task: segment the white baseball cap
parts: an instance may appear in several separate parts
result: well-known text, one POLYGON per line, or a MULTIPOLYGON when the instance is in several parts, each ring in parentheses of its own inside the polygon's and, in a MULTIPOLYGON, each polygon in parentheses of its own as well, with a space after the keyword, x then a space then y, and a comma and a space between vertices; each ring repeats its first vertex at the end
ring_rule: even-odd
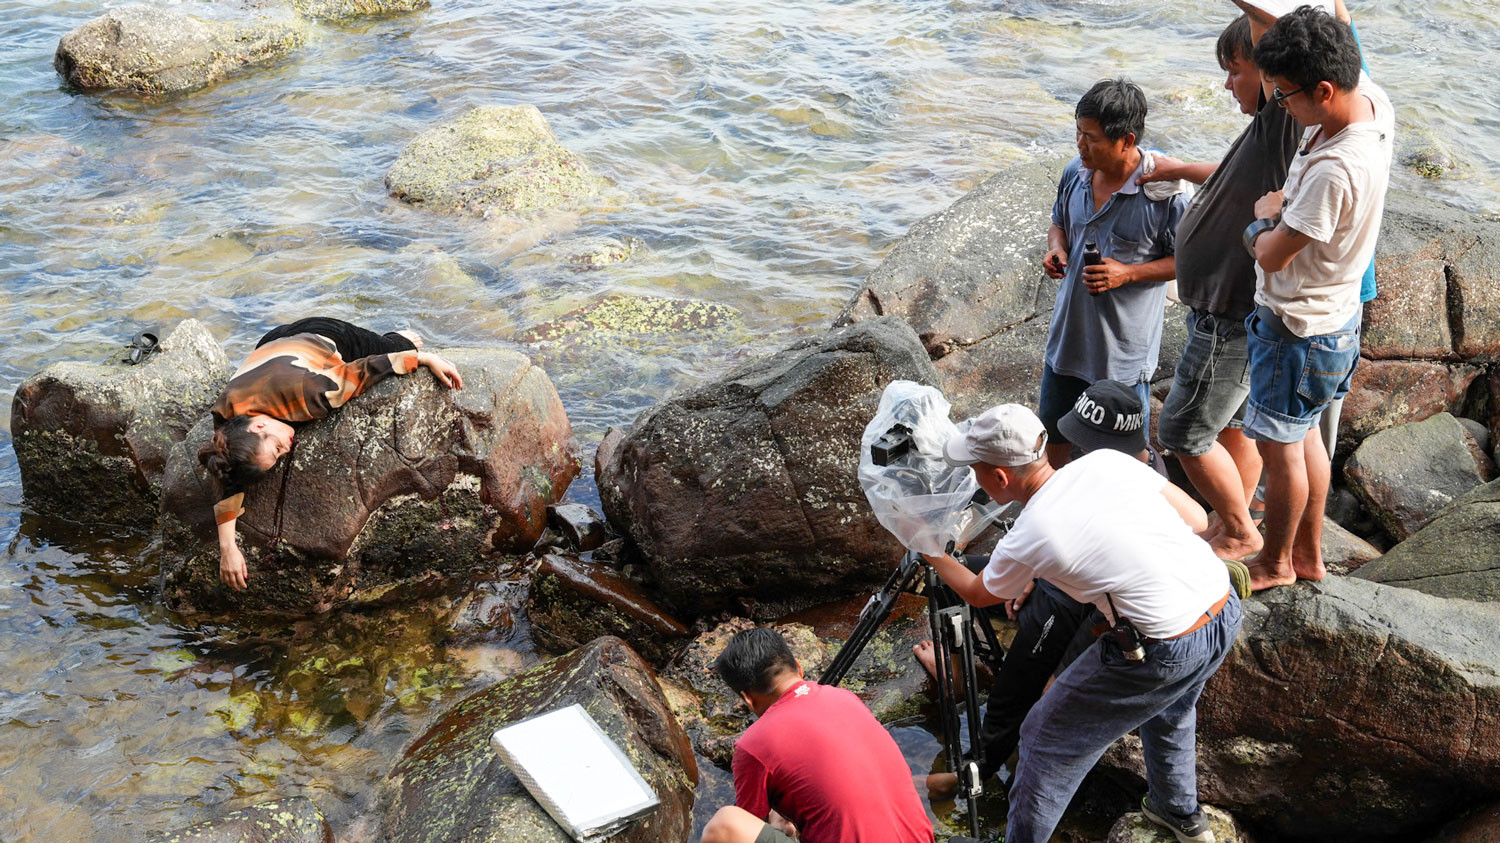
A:
POLYGON ((1045 451, 1046 433, 1042 422, 1029 408, 1016 404, 1003 404, 995 407, 957 425, 957 432, 944 443, 943 455, 946 462, 956 467, 981 462, 996 466, 1009 467, 1031 463, 1040 458, 1045 451))

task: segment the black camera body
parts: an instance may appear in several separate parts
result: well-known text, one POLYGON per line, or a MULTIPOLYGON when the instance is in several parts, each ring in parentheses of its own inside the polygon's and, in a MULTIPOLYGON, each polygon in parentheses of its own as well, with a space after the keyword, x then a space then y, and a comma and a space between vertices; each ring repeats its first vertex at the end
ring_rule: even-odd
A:
POLYGON ((909 453, 913 444, 911 428, 904 424, 896 424, 882 434, 870 447, 872 462, 878 466, 885 467, 909 453))

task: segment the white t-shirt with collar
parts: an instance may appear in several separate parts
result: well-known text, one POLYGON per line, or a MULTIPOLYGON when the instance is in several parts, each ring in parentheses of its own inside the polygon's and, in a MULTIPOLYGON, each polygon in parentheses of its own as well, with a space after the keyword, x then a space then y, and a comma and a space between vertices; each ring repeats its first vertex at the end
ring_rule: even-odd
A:
POLYGON ((1385 93, 1362 73, 1358 91, 1374 105, 1374 120, 1352 123, 1335 135, 1310 148, 1320 126, 1306 128, 1298 152, 1291 162, 1284 190, 1283 222, 1312 240, 1281 271, 1267 274, 1257 263, 1256 303, 1270 307, 1291 330, 1303 338, 1337 332, 1360 311, 1360 280, 1373 258, 1380 229, 1393 154, 1394 111, 1385 93))
POLYGON ((1110 622, 1115 619, 1104 596, 1109 593, 1116 608, 1146 636, 1161 639, 1183 633, 1228 592, 1230 584, 1226 568, 1205 542, 1197 537, 1162 493, 1167 481, 1140 460, 1108 449, 1094 451, 1056 471, 1028 503, 1009 532, 997 545, 981 578, 986 589, 1003 600, 1018 596, 1034 578, 1045 579, 1076 600, 1094 604, 1110 622))

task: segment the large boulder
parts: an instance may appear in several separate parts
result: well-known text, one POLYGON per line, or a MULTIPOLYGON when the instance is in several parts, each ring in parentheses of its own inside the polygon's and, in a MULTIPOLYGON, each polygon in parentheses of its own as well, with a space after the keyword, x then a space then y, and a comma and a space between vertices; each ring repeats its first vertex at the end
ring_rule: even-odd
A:
POLYGON ((681 611, 700 612, 721 609, 736 601, 796 601, 808 606, 884 580, 903 552, 899 542, 881 527, 869 507, 856 476, 862 430, 874 414, 883 387, 897 378, 932 384, 937 377, 921 344, 904 321, 878 318, 794 344, 774 354, 749 362, 714 382, 673 396, 638 417, 627 437, 615 444, 597 479, 605 514, 637 544, 659 588, 681 611))
POLYGON ((1345 454, 1365 438, 1388 428, 1425 419, 1442 412, 1458 414, 1464 406, 1469 388, 1481 373, 1480 367, 1463 364, 1448 364, 1419 360, 1379 360, 1361 359, 1356 368, 1342 410, 1338 451, 1345 454))
POLYGON ((1374 359, 1409 358, 1494 362, 1500 354, 1500 223, 1414 194, 1394 192, 1388 196, 1376 262, 1380 296, 1365 306, 1362 333, 1363 355, 1374 359))
POLYGON ((1331 577, 1324 581, 1274 589, 1245 602, 1245 623, 1234 649, 1208 685, 1198 706, 1200 799, 1231 811, 1247 823, 1288 840, 1356 839, 1374 841, 1409 840, 1467 808, 1500 795, 1500 651, 1492 645, 1500 608, 1489 604, 1444 599, 1349 577, 1331 577))
POLYGON ((690 634, 690 630, 654 601, 639 585, 607 566, 560 554, 547 554, 542 559, 531 581, 527 612, 533 633, 544 645, 558 649, 572 649, 589 640, 606 635, 613 635, 624 639, 654 664, 665 664, 685 645, 690 634))
POLYGON ((279 59, 305 43, 308 27, 304 18, 286 9, 258 10, 234 19, 205 19, 164 7, 133 5, 114 9, 63 35, 57 48, 53 65, 67 82, 85 91, 120 89, 146 95, 178 93, 204 87, 250 66, 279 59))
POLYGON ((1494 481, 1462 497, 1423 528, 1379 558, 1362 566, 1354 575, 1372 581, 1416 590, 1437 596, 1487 601, 1500 601, 1500 570, 1495 563, 1500 557, 1500 481, 1494 481))
POLYGON ((1382 431, 1366 439, 1343 466, 1347 484, 1396 540, 1404 540, 1433 520, 1439 511, 1494 476, 1494 465, 1461 424, 1449 413, 1440 413, 1426 420, 1382 431))
MULTIPOLYGON (((661 674, 661 684, 676 717, 682 723, 699 754, 727 770, 732 758, 734 741, 751 724, 751 712, 714 672, 713 663, 736 633, 756 627, 754 621, 734 617, 697 636, 661 674)), ((840 685, 860 696, 877 719, 886 723, 916 715, 929 700, 926 692, 929 678, 912 653, 912 646, 929 637, 924 600, 909 597, 901 599, 888 622, 872 637, 840 685)), ((854 626, 861 601, 840 602, 793 615, 774 628, 784 637, 808 679, 816 680, 840 650, 854 626)))
POLYGON ((386 177, 386 185, 393 196, 432 212, 481 216, 524 216, 555 208, 575 207, 602 189, 604 183, 580 157, 560 145, 539 110, 532 105, 513 106, 483 106, 472 109, 457 120, 422 133, 402 151, 386 177))
POLYGON ((197 419, 206 413, 229 376, 228 361, 218 343, 201 323, 186 319, 161 341, 158 351, 137 366, 109 363, 59 362, 26 379, 15 394, 12 410, 12 436, 27 504, 36 510, 76 520, 148 528, 155 524, 167 455, 197 419))
MULTIPOLYGON (((880 316, 897 316, 910 323, 933 359, 941 380, 939 384, 959 417, 975 414, 999 403, 1014 402, 1035 406, 1057 282, 1046 278, 1040 264, 1062 161, 1027 161, 994 174, 948 208, 916 223, 871 273, 834 322, 837 327, 880 316)), ((1185 336, 1182 307, 1167 308, 1158 376, 1170 373, 1180 355, 1185 336)))
POLYGON ((621 843, 653 843, 688 839, 698 769, 688 740, 669 709, 650 667, 620 639, 608 637, 596 640, 566 656, 545 663, 461 701, 443 715, 407 748, 384 782, 377 801, 381 812, 380 840, 390 843, 444 843, 457 840, 503 843, 570 843, 571 837, 550 818, 490 746, 490 737, 497 728, 549 711, 580 703, 622 751, 660 798, 661 806, 610 838, 621 843))
POLYGON ((1474 812, 1447 825, 1435 836, 1426 841, 1426 843, 1500 843, 1500 804, 1493 804, 1474 812))
POLYGON ((217 493, 197 462, 197 451, 212 435, 211 417, 202 419, 170 456, 162 499, 162 573, 167 604, 184 613, 300 615, 319 613, 343 604, 408 598, 443 587, 493 565, 492 553, 530 549, 545 527, 547 505, 559 499, 578 471, 569 422, 548 376, 524 356, 509 350, 459 349, 444 353, 464 375, 465 389, 449 391, 424 370, 384 380, 328 418, 302 427, 292 454, 247 493, 237 531, 249 566, 249 587, 233 593, 218 582, 218 550, 211 511, 217 493))
POLYGON ((333 835, 323 816, 314 803, 302 796, 289 799, 260 803, 184 829, 150 837, 147 843, 333 843, 333 835))

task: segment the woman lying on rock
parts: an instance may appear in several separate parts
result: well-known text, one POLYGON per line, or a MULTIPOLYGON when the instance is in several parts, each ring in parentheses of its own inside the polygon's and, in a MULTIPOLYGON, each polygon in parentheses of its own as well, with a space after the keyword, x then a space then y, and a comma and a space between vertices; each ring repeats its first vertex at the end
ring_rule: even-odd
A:
POLYGON ((199 462, 217 482, 222 499, 213 507, 221 556, 220 579, 231 588, 242 591, 247 581, 246 561, 236 542, 236 521, 243 512, 244 491, 265 476, 278 460, 292 449, 296 424, 323 418, 391 374, 407 374, 424 365, 448 388, 462 389, 462 379, 451 363, 435 354, 418 352, 422 340, 407 330, 380 335, 338 319, 314 317, 275 328, 266 334, 231 378, 214 405, 214 438, 199 453, 199 462))

